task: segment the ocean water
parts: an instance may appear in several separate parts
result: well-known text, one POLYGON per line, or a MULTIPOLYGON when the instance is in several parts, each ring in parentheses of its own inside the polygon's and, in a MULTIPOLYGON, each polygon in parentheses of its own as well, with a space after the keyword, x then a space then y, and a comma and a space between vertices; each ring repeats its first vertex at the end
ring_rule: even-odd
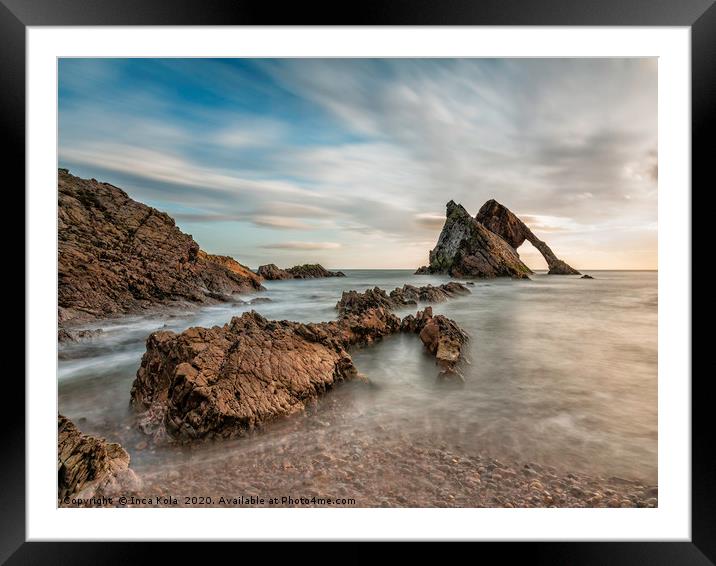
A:
MULTIPOLYGON (((436 380, 438 369, 415 335, 395 335, 369 347, 351 351, 358 368, 374 385, 343 384, 327 394, 306 415, 280 421, 251 436, 221 443, 205 443, 191 447, 151 447, 133 428, 128 396, 149 333, 160 328, 180 331, 190 326, 220 325, 250 308, 269 318, 308 322, 334 319, 341 291, 377 286, 389 291, 404 284, 438 284, 450 280, 440 276, 414 276, 410 270, 345 270, 346 278, 266 282, 268 302, 254 305, 219 304, 196 311, 149 317, 129 317, 93 326, 105 332, 92 343, 61 345, 58 358, 59 410, 86 431, 123 443, 132 456, 132 465, 150 485, 160 488, 172 471, 178 471, 196 495, 230 489, 266 488, 266 465, 277 474, 306 460, 298 487, 314 490, 381 492, 374 482, 418 486, 429 479, 430 471, 419 459, 406 457, 411 445, 438 446, 466 456, 485 455, 513 463, 534 462, 564 471, 625 478, 657 484, 657 272, 594 271, 595 280, 535 273, 529 281, 503 279, 476 281, 471 294, 432 306, 434 311, 454 319, 471 337, 465 352, 464 387, 441 387, 436 380), (339 481, 318 465, 349 454, 358 461, 364 450, 389 456, 358 469, 339 481), (391 461, 390 454, 400 454, 401 462, 391 461)), ((408 308, 397 313, 400 317, 417 310, 408 308)), ((335 468, 350 469, 349 462, 335 468)))

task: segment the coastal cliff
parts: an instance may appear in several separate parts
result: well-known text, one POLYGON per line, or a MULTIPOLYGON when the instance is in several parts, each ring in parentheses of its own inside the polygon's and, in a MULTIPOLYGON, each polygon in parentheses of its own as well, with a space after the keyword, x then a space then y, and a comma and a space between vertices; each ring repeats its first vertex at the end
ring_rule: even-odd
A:
POLYGON ((58 308, 60 322, 95 319, 119 314, 136 312, 155 306, 180 302, 203 303, 227 299, 230 295, 262 289, 260 277, 230 257, 210 255, 201 250, 191 236, 182 232, 169 215, 131 199, 122 189, 93 179, 81 179, 60 168, 58 178, 58 308))

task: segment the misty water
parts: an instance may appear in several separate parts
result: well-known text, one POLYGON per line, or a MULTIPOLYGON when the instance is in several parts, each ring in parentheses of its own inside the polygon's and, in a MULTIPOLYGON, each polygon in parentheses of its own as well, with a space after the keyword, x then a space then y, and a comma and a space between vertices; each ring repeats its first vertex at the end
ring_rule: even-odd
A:
MULTIPOLYGON (((380 287, 388 291, 404 284, 424 285, 447 282, 446 276, 414 276, 410 270, 345 270, 346 278, 265 282, 267 291, 255 294, 272 300, 254 305, 221 304, 194 311, 143 317, 127 317, 89 327, 104 329, 101 337, 90 343, 61 345, 59 355, 59 411, 74 420, 81 430, 123 443, 131 455, 133 468, 156 492, 207 495, 234 490, 260 491, 284 486, 302 493, 346 493, 380 502, 380 493, 426 489, 440 473, 424 460, 432 445, 467 458, 479 454, 515 463, 534 462, 562 471, 621 477, 657 484, 657 272, 594 271, 595 280, 535 273, 530 280, 476 280, 471 294, 432 306, 435 313, 453 318, 470 336, 463 373, 466 382, 462 388, 441 387, 436 381, 438 369, 415 335, 394 335, 375 345, 351 350, 356 366, 374 385, 343 384, 332 390, 302 416, 283 419, 250 436, 230 441, 202 443, 194 446, 153 446, 134 429, 128 395, 149 333, 160 328, 180 331, 190 326, 224 325, 231 317, 253 309, 268 318, 318 322, 336 318, 335 304, 344 290, 380 287)), ((400 316, 417 311, 413 306, 396 313, 400 316)))

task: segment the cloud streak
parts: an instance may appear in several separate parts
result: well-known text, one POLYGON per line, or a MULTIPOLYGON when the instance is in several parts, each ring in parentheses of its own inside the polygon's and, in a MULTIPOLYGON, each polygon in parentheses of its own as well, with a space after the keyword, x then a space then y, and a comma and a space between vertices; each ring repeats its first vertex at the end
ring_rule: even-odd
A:
POLYGON ((217 253, 239 253, 257 263, 265 263, 261 250, 281 263, 302 263, 306 251, 313 251, 331 265, 346 267, 413 267, 422 264, 443 223, 446 202, 453 198, 473 213, 490 197, 523 214, 536 234, 546 233, 554 250, 575 250, 567 261, 583 268, 609 267, 610 250, 623 266, 632 250, 635 268, 656 267, 657 178, 656 65, 649 59, 581 59, 299 60, 69 60, 60 61, 60 163, 76 173, 118 184, 135 198, 167 211, 204 246, 217 253))

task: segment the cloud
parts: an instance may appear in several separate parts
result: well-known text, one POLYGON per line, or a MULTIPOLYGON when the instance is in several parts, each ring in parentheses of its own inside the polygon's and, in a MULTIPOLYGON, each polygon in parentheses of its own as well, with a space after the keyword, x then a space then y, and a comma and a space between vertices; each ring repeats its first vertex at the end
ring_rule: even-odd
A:
POLYGON ((340 243, 332 242, 317 242, 295 241, 289 241, 287 242, 283 242, 267 244, 260 246, 265 249, 301 250, 324 250, 337 249, 342 247, 340 243))
POLYGON ((188 223, 197 241, 219 252, 240 243, 244 255, 271 248, 282 262, 301 261, 302 251, 320 249, 330 263, 347 267, 344 257, 365 266, 412 267, 425 261, 419 243, 436 236, 443 223, 445 203, 452 198, 474 212, 491 197, 515 211, 527 211, 534 231, 548 233, 554 251, 615 246, 614 234, 628 241, 631 232, 657 223, 657 178, 656 67, 650 59, 472 59, 70 60, 60 63, 60 161, 63 167, 125 187, 132 197, 149 203, 188 223), (287 241, 276 245, 273 230, 280 230, 287 241))
POLYGON ((419 213, 414 216, 416 221, 419 225, 431 230, 438 229, 442 228, 445 222, 445 215, 440 214, 428 213, 419 213))

